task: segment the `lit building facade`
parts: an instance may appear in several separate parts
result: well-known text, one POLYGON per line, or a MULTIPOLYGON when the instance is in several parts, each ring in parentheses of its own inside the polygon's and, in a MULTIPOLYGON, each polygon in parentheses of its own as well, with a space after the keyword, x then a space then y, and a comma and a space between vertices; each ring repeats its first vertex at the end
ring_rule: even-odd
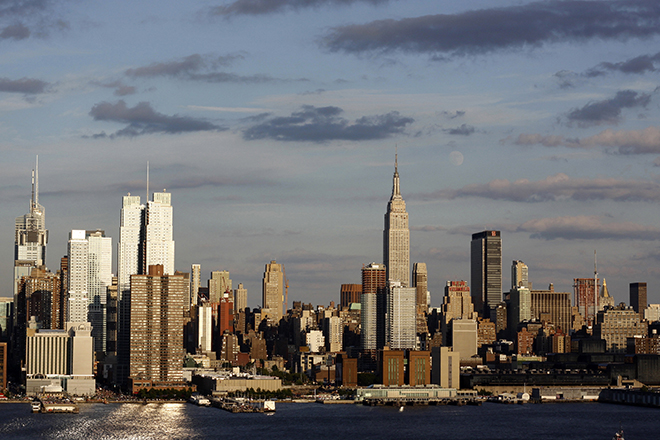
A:
POLYGON ((502 300, 502 244, 500 231, 488 230, 472 235, 471 248, 471 292, 475 307, 484 317, 495 321, 496 317, 494 315, 497 307, 502 300))
POLYGON ((397 160, 395 157, 395 169, 394 173, 392 194, 384 217, 383 260, 386 268, 388 281, 396 281, 400 282, 402 287, 410 287, 410 238, 408 213, 406 211, 406 206, 400 192, 399 177, 397 160))
POLYGON ((278 324, 283 315, 284 295, 285 281, 283 265, 279 264, 273 259, 269 264, 266 264, 263 279, 262 298, 263 302, 262 306, 262 318, 266 318, 278 324))
POLYGON ((392 350, 397 350, 414 349, 416 345, 416 289, 412 287, 402 287, 400 283, 391 281, 387 291, 386 345, 392 350))
POLYGON ((382 347, 384 343, 384 316, 386 277, 386 267, 381 264, 371 263, 362 269, 361 319, 361 348, 364 350, 376 350, 382 347), (380 338, 378 333, 382 332, 382 343, 379 345, 380 338))

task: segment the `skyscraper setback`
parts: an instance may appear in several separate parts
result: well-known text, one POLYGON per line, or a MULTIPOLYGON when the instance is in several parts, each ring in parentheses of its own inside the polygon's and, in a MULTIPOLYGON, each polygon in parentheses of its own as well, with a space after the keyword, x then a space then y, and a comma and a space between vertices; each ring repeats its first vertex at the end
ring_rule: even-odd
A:
POLYGON ((392 194, 384 217, 383 248, 383 259, 386 269, 387 277, 387 281, 396 281, 400 282, 402 287, 410 287, 410 243, 409 220, 405 202, 400 194, 400 190, 397 155, 395 155, 395 169, 393 179, 393 185, 392 194))

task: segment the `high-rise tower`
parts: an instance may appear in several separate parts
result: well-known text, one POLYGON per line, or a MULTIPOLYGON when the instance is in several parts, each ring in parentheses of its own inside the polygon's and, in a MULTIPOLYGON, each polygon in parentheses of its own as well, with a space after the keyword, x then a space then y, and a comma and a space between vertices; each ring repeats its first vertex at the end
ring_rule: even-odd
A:
POLYGON ((266 265, 263 280, 263 288, 262 293, 263 297, 262 312, 262 318, 265 312, 268 318, 277 324, 282 317, 282 313, 284 301, 284 281, 283 265, 277 263, 273 260, 266 265))
POLYGON ((488 230, 472 235, 471 250, 471 293, 474 300, 475 309, 479 310, 485 318, 489 318, 495 323, 494 311, 502 300, 502 247, 500 231, 488 230))
POLYGON ((14 283, 13 292, 15 296, 18 292, 18 287, 21 277, 30 275, 31 269, 34 267, 46 265, 46 246, 48 239, 48 231, 45 226, 45 210, 43 206, 39 204, 38 165, 38 156, 37 156, 35 168, 32 172, 32 192, 29 213, 17 218, 15 222, 15 246, 14 283))
POLYGON ((409 220, 405 202, 401 196, 400 191, 397 154, 395 156, 395 169, 393 179, 393 186, 392 193, 384 219, 383 246, 383 259, 387 272, 387 281, 399 281, 402 287, 408 287, 410 284, 410 245, 409 220))
POLYGON ((361 348, 364 350, 376 350, 383 347, 385 341, 386 285, 386 268, 381 264, 371 263, 362 269, 361 319, 361 348))

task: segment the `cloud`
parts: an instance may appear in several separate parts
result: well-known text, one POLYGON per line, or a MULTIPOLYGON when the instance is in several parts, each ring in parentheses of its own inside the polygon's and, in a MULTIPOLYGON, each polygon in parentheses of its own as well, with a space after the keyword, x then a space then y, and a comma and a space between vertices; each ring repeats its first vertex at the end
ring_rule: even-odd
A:
POLYGON ((7 78, 0 78, 0 92, 35 94, 45 93, 47 87, 51 84, 40 80, 25 77, 17 80, 11 80, 7 78))
POLYGON ((340 116, 344 111, 340 108, 332 106, 320 107, 305 105, 300 110, 286 117, 269 117, 262 115, 253 120, 260 122, 243 131, 243 138, 250 140, 268 138, 281 141, 307 141, 320 143, 333 140, 345 140, 354 141, 382 139, 404 132, 405 126, 415 121, 411 118, 401 116, 398 112, 394 111, 382 115, 364 116, 351 122, 340 116))
POLYGON ((102 133, 91 136, 95 138, 125 136, 131 137, 145 134, 158 133, 178 134, 186 132, 205 131, 218 131, 226 129, 202 119, 178 116, 179 115, 169 116, 154 111, 148 102, 141 102, 132 108, 128 107, 124 101, 120 100, 115 104, 104 102, 94 105, 89 114, 97 121, 109 121, 129 124, 124 128, 111 135, 102 133))
POLYGON ((125 96, 134 94, 137 92, 136 87, 123 84, 121 81, 113 81, 115 82, 105 83, 93 82, 93 84, 98 85, 102 87, 109 88, 115 88, 114 95, 119 96, 125 96))
POLYGON ((558 135, 546 135, 525 133, 518 136, 514 143, 518 145, 532 145, 539 144, 548 147, 555 147, 562 146, 570 148, 589 149, 597 147, 605 147, 607 153, 614 154, 630 155, 637 154, 660 154, 660 128, 652 126, 641 130, 622 130, 616 131, 611 129, 607 129, 595 135, 589 137, 568 139, 558 135))
POLYGON ((482 54, 505 50, 518 50, 537 47, 551 43, 597 39, 602 40, 624 40, 632 38, 647 38, 660 34, 660 5, 654 0, 586 1, 565 1, 553 0, 532 2, 528 4, 468 11, 455 14, 430 15, 412 18, 380 20, 362 24, 335 27, 323 38, 322 43, 328 50, 355 53, 373 52, 378 53, 398 51, 405 53, 428 53, 439 59, 454 56, 482 54))
MULTIPOLYGON (((194 54, 177 60, 152 63, 145 66, 127 69, 125 73, 128 77, 137 78, 171 77, 185 80, 212 83, 241 83, 250 84, 283 81, 264 74, 245 75, 216 71, 218 67, 231 65, 236 60, 245 58, 242 54, 233 54, 222 56, 203 56, 199 54, 194 54)), ((306 81, 306 79, 297 79, 301 81, 306 81)))
POLYGON ((594 77, 603 76, 613 72, 618 72, 626 74, 642 74, 648 72, 654 72, 658 70, 656 63, 660 62, 660 52, 652 55, 642 55, 617 63, 603 62, 585 72, 585 76, 590 77, 594 77))
POLYGON ((410 199, 427 200, 446 200, 471 197, 529 203, 563 200, 585 201, 596 200, 637 201, 660 201, 660 184, 648 181, 628 181, 609 178, 572 178, 565 174, 559 173, 537 182, 526 179, 511 181, 504 179, 497 179, 485 184, 471 184, 455 190, 451 189, 422 194, 409 195, 410 199))
POLYGON ((324 6, 339 6, 350 5, 356 3, 367 3, 376 5, 388 2, 390 0, 236 0, 228 5, 218 6, 211 9, 211 15, 224 16, 247 15, 262 15, 293 10, 295 11, 306 8, 318 8, 324 6))
POLYGON ((645 107, 650 103, 651 95, 643 93, 641 94, 631 90, 624 90, 616 93, 614 97, 609 99, 588 103, 582 108, 571 110, 566 116, 569 122, 575 122, 582 127, 605 124, 615 124, 620 121, 622 109, 626 108, 645 107))
POLYGON ((25 39, 29 37, 31 33, 29 29, 22 24, 18 24, 14 25, 10 25, 4 28, 0 33, 0 39, 9 39, 20 40, 25 39))
POLYGON ((531 234, 530 238, 549 240, 560 239, 573 240, 578 239, 589 240, 596 239, 619 240, 660 240, 660 229, 650 226, 645 226, 630 222, 610 223, 604 223, 600 216, 578 216, 574 217, 563 217, 536 219, 525 222, 515 228, 515 232, 526 232, 531 234))
POLYGON ((449 129, 443 129, 443 132, 445 132, 451 135, 459 135, 468 136, 474 133, 475 131, 475 127, 466 124, 462 124, 461 126, 449 129))

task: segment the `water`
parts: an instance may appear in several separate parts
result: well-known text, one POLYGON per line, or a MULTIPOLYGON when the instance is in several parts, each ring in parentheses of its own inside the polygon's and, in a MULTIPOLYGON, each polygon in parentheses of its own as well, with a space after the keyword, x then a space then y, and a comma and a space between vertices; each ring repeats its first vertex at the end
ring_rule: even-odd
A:
POLYGON ((184 403, 142 404, 93 404, 81 405, 80 414, 32 414, 28 404, 0 404, 0 439, 90 439, 94 440, 117 439, 173 439, 248 438, 253 440, 300 439, 398 439, 515 439, 610 440, 621 422, 627 440, 660 439, 660 409, 656 409, 595 403, 575 404, 509 405, 485 404, 480 407, 468 406, 406 407, 403 413, 392 407, 369 407, 358 405, 323 405, 312 403, 277 403, 277 412, 271 415, 257 414, 233 414, 214 408, 199 407, 184 403))

